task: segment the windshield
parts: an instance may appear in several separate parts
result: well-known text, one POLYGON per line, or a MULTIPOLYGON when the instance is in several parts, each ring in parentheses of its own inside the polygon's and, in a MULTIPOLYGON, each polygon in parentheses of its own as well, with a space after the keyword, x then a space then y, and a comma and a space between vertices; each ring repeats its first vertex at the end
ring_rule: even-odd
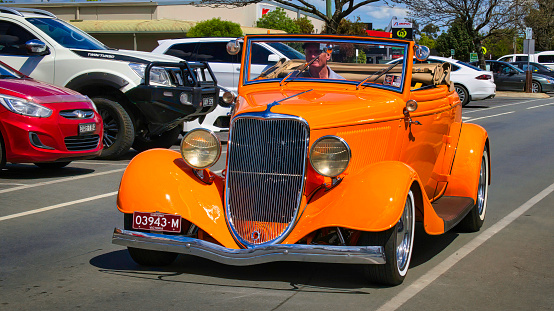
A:
POLYGON ((27 20, 61 45, 67 48, 71 48, 93 50, 107 50, 106 46, 91 36, 79 29, 58 19, 46 18, 28 18, 27 20))
POLYGON ((353 84, 363 88, 367 86, 391 89, 399 92, 403 89, 405 77, 405 63, 403 59, 398 62, 396 67, 386 63, 394 59, 403 57, 407 52, 408 44, 385 41, 381 41, 372 38, 367 40, 331 37, 316 36, 292 38, 288 37, 267 37, 255 36, 247 39, 245 46, 246 58, 247 62, 244 67, 243 83, 248 84, 272 82, 278 82, 285 84, 306 81, 316 82, 353 84), (269 45, 280 52, 277 63, 268 63, 267 60, 260 61, 259 53, 252 49, 258 45, 269 45))

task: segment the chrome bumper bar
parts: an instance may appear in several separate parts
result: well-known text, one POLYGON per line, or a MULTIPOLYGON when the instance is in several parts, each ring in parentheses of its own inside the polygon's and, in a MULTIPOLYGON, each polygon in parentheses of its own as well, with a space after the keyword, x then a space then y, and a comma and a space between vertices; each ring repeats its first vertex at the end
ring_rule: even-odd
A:
POLYGON ((357 264, 383 264, 386 262, 383 246, 343 246, 288 244, 278 244, 261 246, 245 249, 232 249, 202 240, 188 237, 140 232, 115 228, 112 240, 113 244, 137 248, 191 255, 201 257, 224 264, 239 266, 251 265, 277 261, 290 261, 357 264))

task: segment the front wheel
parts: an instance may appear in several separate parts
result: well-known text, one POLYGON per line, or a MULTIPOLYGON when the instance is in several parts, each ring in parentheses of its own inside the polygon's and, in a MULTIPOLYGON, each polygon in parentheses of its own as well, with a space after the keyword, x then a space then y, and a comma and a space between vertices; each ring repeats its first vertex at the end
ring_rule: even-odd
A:
POLYGON ((140 265, 149 266, 165 266, 171 264, 177 258, 178 254, 169 252, 157 251, 128 247, 129 254, 134 261, 140 265))
POLYGON ((134 149, 140 152, 150 149, 155 148, 169 148, 177 142, 178 138, 182 131, 182 127, 181 125, 174 128, 159 135, 146 138, 147 137, 137 136, 132 146, 134 149))
POLYGON ((462 106, 466 106, 469 102, 470 97, 469 94, 468 90, 463 86, 458 84, 455 84, 455 89, 457 93, 462 104, 462 106))
POLYGON ((103 120, 104 133, 103 134, 103 149, 100 158, 105 159, 117 159, 128 151, 133 143, 135 135, 133 123, 129 115, 123 107, 118 103, 109 99, 99 97, 91 98, 97 107, 99 113, 103 120))
POLYGON ((541 84, 537 81, 532 81, 531 89, 532 93, 540 93, 542 90, 541 84))
POLYGON ((489 173, 489 157, 488 150, 485 146, 483 153, 479 177, 477 193, 477 199, 476 203, 469 213, 466 215, 458 225, 458 228, 466 232, 475 232, 479 231, 483 224, 485 219, 488 195, 489 173))
POLYGON ((401 284, 406 276, 410 262, 413 248, 415 221, 415 208, 414 197, 411 189, 407 196, 403 212, 400 219, 393 228, 382 232, 364 232, 360 238, 360 245, 375 246, 384 246, 386 263, 381 265, 374 264, 364 266, 364 271, 367 278, 372 282, 392 286, 401 284))

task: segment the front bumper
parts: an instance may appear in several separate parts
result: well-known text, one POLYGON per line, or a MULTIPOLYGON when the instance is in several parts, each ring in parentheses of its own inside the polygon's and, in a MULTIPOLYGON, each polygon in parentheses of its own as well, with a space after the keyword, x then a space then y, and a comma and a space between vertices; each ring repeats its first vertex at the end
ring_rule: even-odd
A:
POLYGON ((191 255, 201 257, 224 264, 239 266, 252 265, 270 262, 285 261, 360 264, 384 264, 386 261, 383 246, 343 246, 321 245, 279 244, 261 246, 245 249, 232 249, 202 240, 189 237, 147 233, 115 228, 112 240, 113 244, 137 248, 191 255))

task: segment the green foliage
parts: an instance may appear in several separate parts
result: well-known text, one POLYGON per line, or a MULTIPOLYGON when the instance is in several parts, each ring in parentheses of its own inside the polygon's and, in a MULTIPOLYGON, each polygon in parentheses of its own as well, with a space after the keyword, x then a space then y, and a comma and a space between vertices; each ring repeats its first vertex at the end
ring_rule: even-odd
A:
POLYGON ((439 54, 445 57, 449 57, 451 54, 451 49, 455 49, 455 58, 464 61, 469 61, 470 57, 469 54, 475 50, 473 41, 471 37, 467 32, 462 23, 457 20, 452 23, 452 24, 446 33, 442 33, 437 39, 435 48, 439 54))
POLYGON ((485 57, 487 59, 496 59, 500 57, 505 55, 514 53, 514 38, 516 38, 516 53, 523 53, 523 39, 517 35, 516 31, 507 29, 501 29, 494 32, 494 34, 483 41, 483 45, 487 50, 485 57))
POLYGON ((188 33, 187 32, 187 37, 238 37, 243 36, 242 30, 240 24, 228 21, 223 21, 219 18, 215 18, 200 22, 190 29, 188 33))
POLYGON ((313 33, 314 29, 314 26, 310 20, 305 16, 303 16, 303 17, 295 19, 294 21, 298 27, 299 30, 298 33, 304 33, 309 34, 313 33))
POLYGON ((524 18, 526 26, 533 28, 533 36, 536 41, 536 50, 539 51, 554 50, 554 1, 550 0, 535 0, 532 7, 529 11, 528 15, 524 18))
POLYGON ((357 63, 361 63, 365 64, 367 60, 367 58, 366 54, 363 50, 359 50, 358 58, 357 59, 357 63))
POLYGON ((430 49, 435 49, 436 45, 436 41, 430 37, 429 37, 424 33, 422 33, 420 38, 418 42, 418 44, 426 46, 430 49))
POLYGON ((298 24, 291 18, 287 16, 285 11, 281 8, 277 8, 274 10, 269 12, 257 21, 256 26, 262 28, 282 30, 288 33, 300 33, 300 28, 298 24))
MULTIPOLYGON (((360 22, 360 17, 357 17, 356 21, 354 22, 351 21, 347 19, 342 19, 339 23, 337 29, 336 34, 353 35, 360 36, 367 36, 366 28, 365 24, 360 22)), ((330 33, 326 25, 321 33, 330 33)))
POLYGON ((421 33, 432 39, 437 39, 439 31, 440 31, 440 27, 437 26, 433 24, 428 24, 421 29, 421 33))

